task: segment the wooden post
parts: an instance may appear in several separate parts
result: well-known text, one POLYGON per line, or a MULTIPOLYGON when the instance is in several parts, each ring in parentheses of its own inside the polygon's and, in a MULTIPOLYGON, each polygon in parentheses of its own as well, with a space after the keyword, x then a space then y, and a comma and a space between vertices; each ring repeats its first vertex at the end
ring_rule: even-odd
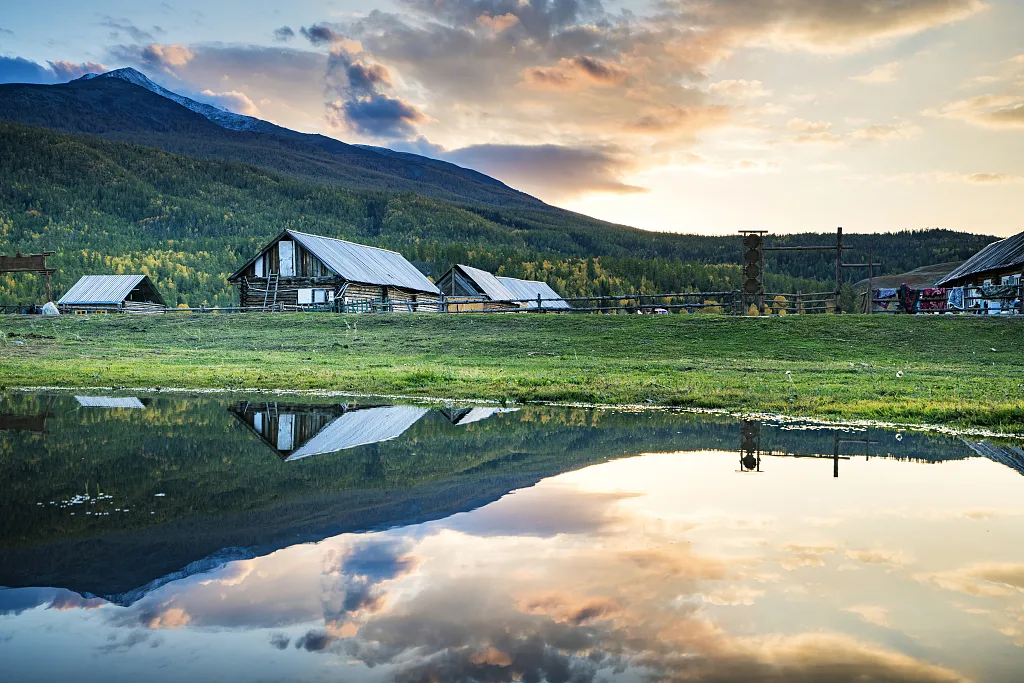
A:
POLYGON ((874 265, 872 253, 872 249, 869 245, 867 253, 868 255, 868 293, 867 300, 868 304, 867 313, 872 315, 874 306, 873 279, 873 269, 874 265))
POLYGON ((836 290, 835 311, 838 315, 842 312, 840 303, 843 278, 843 266, 842 264, 843 258, 842 254, 843 250, 843 230, 841 226, 837 229, 836 284, 836 290))
POLYGON ((541 295, 538 291, 537 298, 537 312, 540 313, 543 311, 542 306, 541 295))

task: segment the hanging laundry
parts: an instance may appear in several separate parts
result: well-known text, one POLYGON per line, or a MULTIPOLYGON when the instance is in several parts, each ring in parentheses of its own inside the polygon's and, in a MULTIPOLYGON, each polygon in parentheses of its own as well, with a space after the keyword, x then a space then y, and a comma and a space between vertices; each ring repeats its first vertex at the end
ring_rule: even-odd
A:
POLYGON ((947 302, 947 308, 952 309, 961 310, 965 310, 965 292, 963 287, 956 287, 948 289, 947 302))
POLYGON ((920 293, 919 310, 924 311, 943 311, 946 307, 947 292, 946 288, 924 288, 920 293))
POLYGON ((890 305, 897 303, 895 300, 891 301, 887 299, 893 299, 898 294, 898 289, 894 288, 883 288, 874 290, 874 297, 877 307, 883 310, 888 310, 890 305))
POLYGON ((903 284, 899 289, 899 300, 901 305, 906 313, 913 314, 918 312, 918 308, 920 291, 903 284))

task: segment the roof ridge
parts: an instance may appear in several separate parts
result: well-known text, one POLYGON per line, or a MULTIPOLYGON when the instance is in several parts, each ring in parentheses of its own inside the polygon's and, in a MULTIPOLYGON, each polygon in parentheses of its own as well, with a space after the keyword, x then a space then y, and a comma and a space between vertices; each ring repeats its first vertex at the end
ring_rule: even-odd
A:
POLYGON ((290 229, 285 229, 286 234, 287 233, 306 236, 340 242, 368 249, 373 249, 389 253, 401 255, 398 251, 387 249, 380 247, 371 245, 367 245, 343 239, 303 232, 290 229))

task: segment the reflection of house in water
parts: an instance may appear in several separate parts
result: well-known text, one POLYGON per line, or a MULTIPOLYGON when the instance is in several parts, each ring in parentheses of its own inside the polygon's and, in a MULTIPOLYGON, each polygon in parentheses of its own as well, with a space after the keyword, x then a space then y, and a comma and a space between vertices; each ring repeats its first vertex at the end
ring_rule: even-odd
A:
POLYGON ((330 453, 397 438, 429 412, 427 408, 415 406, 352 406, 344 404, 328 405, 307 405, 272 403, 242 403, 228 409, 286 461, 293 461, 314 455, 330 453))
POLYGON ((136 397, 117 397, 95 396, 74 396, 81 407, 98 408, 129 409, 143 409, 147 406, 143 401, 136 397))
POLYGON ((1004 465, 1024 475, 1024 447, 1016 446, 1002 446, 991 443, 987 441, 975 442, 964 440, 970 449, 979 455, 1004 465))
POLYGON ((517 412, 518 408, 482 407, 453 407, 449 406, 444 408, 440 409, 441 414, 450 422, 453 424, 462 426, 485 420, 493 416, 505 413, 517 412))

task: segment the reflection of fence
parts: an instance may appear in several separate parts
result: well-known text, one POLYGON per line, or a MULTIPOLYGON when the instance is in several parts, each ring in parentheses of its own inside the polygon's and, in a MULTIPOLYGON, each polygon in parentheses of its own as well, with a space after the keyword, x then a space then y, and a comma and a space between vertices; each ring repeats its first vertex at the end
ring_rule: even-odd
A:
MULTIPOLYGON (((978 315, 1024 315, 1024 283, 1014 285, 997 285, 989 287, 963 287, 962 305, 950 306, 949 289, 942 289, 940 294, 929 294, 929 289, 919 290, 923 293, 908 304, 898 293, 888 297, 878 297, 875 290, 871 292, 873 313, 920 314, 943 314, 948 313, 978 315)), ((864 293, 861 297, 866 297, 869 293, 864 293)))

